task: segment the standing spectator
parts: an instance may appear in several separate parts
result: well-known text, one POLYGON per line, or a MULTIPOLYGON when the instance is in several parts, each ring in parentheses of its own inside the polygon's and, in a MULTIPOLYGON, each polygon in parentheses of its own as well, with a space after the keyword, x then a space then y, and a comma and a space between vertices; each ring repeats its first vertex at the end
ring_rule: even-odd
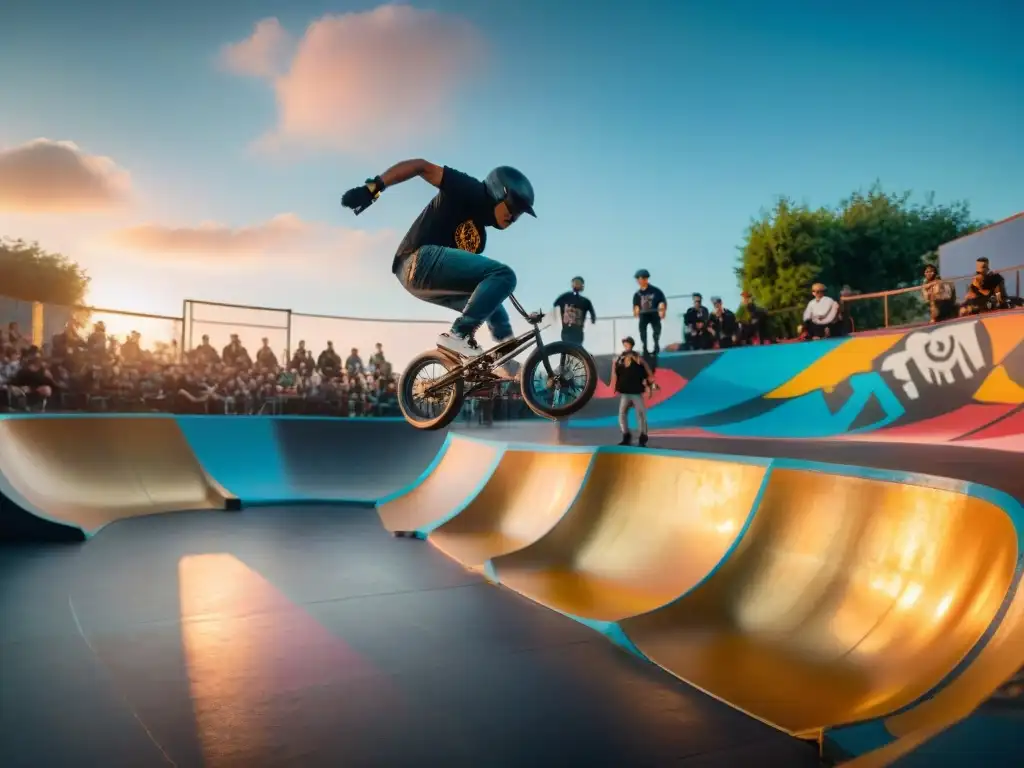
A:
POLYGON ((709 328, 720 349, 732 348, 737 343, 739 336, 739 325, 735 315, 732 311, 725 308, 720 297, 712 297, 713 310, 709 320, 709 328))
POLYGON ((653 342, 653 353, 656 357, 660 351, 660 339, 662 327, 662 321, 665 317, 667 309, 667 300, 663 291, 649 283, 650 273, 645 269, 640 269, 635 274, 635 278, 639 286, 633 297, 633 314, 639 321, 639 330, 643 353, 646 357, 649 351, 647 332, 649 326, 652 330, 653 342))
POLYGON ((278 368, 278 360, 275 353, 270 347, 268 337, 261 338, 261 348, 258 350, 256 358, 257 368, 263 371, 268 371, 278 368))
POLYGON ((622 437, 619 445, 631 445, 631 435, 628 422, 628 413, 631 408, 636 409, 639 435, 638 443, 642 448, 648 443, 646 408, 643 398, 644 392, 654 383, 654 374, 645 359, 635 352, 635 340, 628 336, 622 339, 623 351, 613 363, 610 385, 613 391, 620 395, 619 412, 619 424, 622 437))
POLYGON ((229 343, 223 350, 222 357, 224 364, 229 367, 237 369, 247 369, 252 367, 252 360, 247 350, 242 344, 238 334, 231 334, 229 343))
POLYGON ((746 345, 762 344, 770 342, 769 317, 766 311, 756 304, 755 300, 749 292, 745 290, 741 294, 742 303, 735 314, 740 325, 739 339, 741 344, 746 345))
POLYGON ((193 364, 201 366, 205 366, 218 363, 222 360, 215 349, 210 343, 208 335, 204 334, 201 338, 201 344, 194 349, 192 353, 193 364))
POLYGON ((104 360, 107 355, 107 343, 105 323, 101 321, 94 324, 93 330, 90 334, 86 342, 89 357, 91 361, 96 362, 104 360))
POLYGON ((321 352, 316 362, 316 366, 323 374, 327 378, 331 378, 335 376, 340 372, 341 366, 341 360, 340 356, 334 349, 333 341, 328 340, 326 348, 321 352))
POLYGON ((370 369, 383 378, 390 378, 392 375, 392 366, 390 362, 386 360, 382 343, 378 342, 375 346, 375 351, 370 360, 370 369))
POLYGON ((353 347, 349 356, 345 361, 345 369, 349 377, 360 377, 364 372, 364 365, 358 353, 358 348, 353 347))
POLYGON ((584 279, 580 276, 576 276, 571 283, 571 291, 561 294, 555 301, 553 306, 559 309, 562 326, 561 340, 582 346, 584 342, 584 329, 586 317, 589 314, 592 324, 596 324, 596 313, 590 300, 582 295, 585 285, 584 279))
POLYGON ((141 338, 141 334, 137 331, 132 331, 129 337, 122 346, 120 352, 122 358, 126 364, 134 365, 140 362, 142 356, 142 352, 140 344, 141 338))
POLYGON ((304 364, 306 362, 307 352, 305 344, 305 340, 299 340, 298 346, 293 355, 289 364, 289 367, 293 369, 298 369, 300 365, 304 364))
POLYGON ((803 316, 803 338, 816 339, 832 336, 834 326, 839 316, 839 304, 825 293, 826 289, 823 283, 815 283, 811 288, 813 299, 808 303, 803 316))
POLYGON ((707 350, 713 347, 715 339, 710 324, 710 312, 702 303, 702 296, 699 292, 692 294, 693 304, 686 312, 683 319, 685 350, 707 350))
POLYGON ((12 321, 8 323, 7 338, 7 343, 20 352, 27 345, 27 341, 21 333, 18 322, 12 321))

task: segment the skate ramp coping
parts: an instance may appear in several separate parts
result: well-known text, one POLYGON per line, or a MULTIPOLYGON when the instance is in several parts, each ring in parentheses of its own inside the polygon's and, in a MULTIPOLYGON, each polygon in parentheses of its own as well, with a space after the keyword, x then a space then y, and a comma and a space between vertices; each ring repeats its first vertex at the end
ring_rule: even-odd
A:
POLYGON ((103 418, 58 416, 8 417, 0 418, 0 485, 6 497, 26 513, 55 524, 79 530, 87 538, 115 520, 172 511, 237 509, 238 500, 203 469, 173 417, 129 417, 103 418))

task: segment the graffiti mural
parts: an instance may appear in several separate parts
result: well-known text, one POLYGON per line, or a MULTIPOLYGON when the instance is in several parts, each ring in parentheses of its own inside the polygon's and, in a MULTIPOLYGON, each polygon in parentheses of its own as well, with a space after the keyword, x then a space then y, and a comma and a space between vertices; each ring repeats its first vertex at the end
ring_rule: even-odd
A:
MULTIPOLYGON (((989 446, 1024 450, 1024 312, 1013 311, 953 321, 936 326, 865 334, 839 339, 693 353, 662 353, 656 373, 659 389, 650 402, 650 424, 654 431, 712 435, 792 438, 857 437, 944 440, 972 440, 989 446)), ((580 427, 606 427, 615 424, 616 400, 608 385, 611 357, 598 359, 602 383, 594 400, 571 424, 580 427)))

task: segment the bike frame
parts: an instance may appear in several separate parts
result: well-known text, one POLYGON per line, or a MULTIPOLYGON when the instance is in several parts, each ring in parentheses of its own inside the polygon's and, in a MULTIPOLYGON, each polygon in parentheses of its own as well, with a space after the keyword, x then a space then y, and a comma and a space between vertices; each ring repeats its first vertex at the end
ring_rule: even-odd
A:
MULTIPOLYGON (((458 367, 451 370, 424 390, 423 394, 429 396, 450 385, 459 379, 469 378, 477 374, 485 374, 517 356, 534 345, 540 348, 544 346, 540 325, 544 318, 544 313, 532 314, 526 311, 514 295, 509 295, 510 302, 523 318, 532 325, 530 329, 519 335, 503 341, 467 362, 462 362, 463 358, 455 354, 439 348, 440 352, 453 361, 459 363, 458 367), (500 355, 496 360, 492 357, 496 355, 500 355)), ((554 373, 547 358, 543 358, 542 363, 548 376, 553 376, 554 373)))

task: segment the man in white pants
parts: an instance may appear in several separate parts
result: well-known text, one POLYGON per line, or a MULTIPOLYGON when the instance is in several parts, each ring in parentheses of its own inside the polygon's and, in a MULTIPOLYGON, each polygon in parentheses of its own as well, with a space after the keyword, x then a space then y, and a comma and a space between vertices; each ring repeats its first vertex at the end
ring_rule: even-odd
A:
POLYGON ((638 445, 643 448, 648 442, 647 416, 644 395, 647 390, 654 382, 654 374, 646 360, 638 353, 634 351, 635 340, 628 336, 622 339, 623 351, 613 364, 611 379, 611 388, 620 395, 619 414, 619 424, 622 437, 619 445, 630 445, 632 439, 628 422, 628 413, 631 407, 636 410, 639 434, 638 445))

